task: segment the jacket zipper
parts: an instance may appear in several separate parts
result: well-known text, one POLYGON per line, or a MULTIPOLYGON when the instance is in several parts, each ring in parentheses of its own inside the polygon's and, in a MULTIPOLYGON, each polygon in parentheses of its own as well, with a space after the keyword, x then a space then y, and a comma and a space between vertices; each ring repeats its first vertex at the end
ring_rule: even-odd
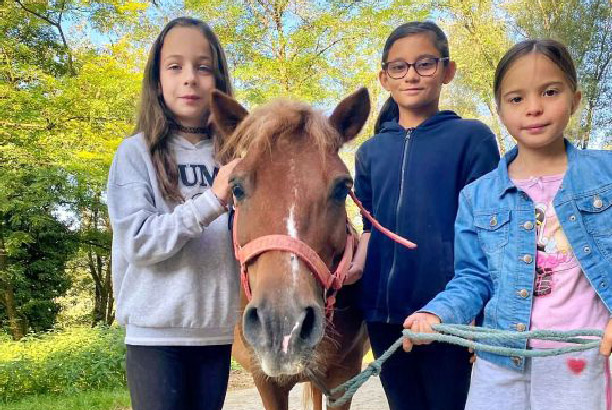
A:
MULTIPOLYGON (((407 159, 407 154, 414 129, 411 128, 406 130, 406 134, 405 136, 401 170, 399 191, 399 195, 396 207, 396 230, 399 217, 399 213, 403 197, 404 178, 407 159)), ((387 292, 386 296, 387 312, 387 322, 391 322, 390 313, 390 290, 393 278, 395 274, 396 266, 396 248, 397 244, 394 243, 393 261, 387 282, 387 292)))

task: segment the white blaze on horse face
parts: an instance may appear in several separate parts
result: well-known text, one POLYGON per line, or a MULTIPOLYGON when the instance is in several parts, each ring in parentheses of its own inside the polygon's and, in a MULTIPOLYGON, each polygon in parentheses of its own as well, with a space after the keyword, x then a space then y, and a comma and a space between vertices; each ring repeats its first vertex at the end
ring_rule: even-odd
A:
POLYGON ((299 322, 295 322, 295 324, 289 335, 284 336, 283 339, 282 346, 282 350, 284 354, 287 354, 290 340, 293 335, 293 333, 297 330, 299 326, 299 322))
MULTIPOLYGON (((294 202, 289 210, 289 214, 287 220, 287 229, 288 235, 295 239, 299 238, 298 237, 294 214, 295 210, 295 204, 294 202)), ((294 285, 295 286, 299 269, 299 261, 297 255, 291 253, 290 256, 291 266, 294 285)))
POLYGON ((288 235, 292 237, 293 238, 297 238, 297 229, 294 216, 295 208, 295 204, 294 202, 289 210, 289 215, 287 219, 287 229, 288 235))

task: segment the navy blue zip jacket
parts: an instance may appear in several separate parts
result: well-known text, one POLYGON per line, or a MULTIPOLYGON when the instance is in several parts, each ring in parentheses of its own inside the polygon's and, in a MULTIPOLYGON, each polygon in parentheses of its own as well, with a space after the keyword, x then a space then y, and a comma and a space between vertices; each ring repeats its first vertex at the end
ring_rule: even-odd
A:
POLYGON ((396 122, 384 122, 380 132, 362 144, 356 155, 355 193, 364 205, 382 225, 416 243, 419 248, 409 250, 387 238, 364 219, 364 231, 371 231, 363 277, 361 281, 361 306, 366 320, 373 322, 402 323, 408 315, 419 309, 445 288, 446 284, 454 276, 454 224, 457 212, 459 194, 464 186, 495 168, 500 158, 495 137, 488 127, 479 121, 463 119, 451 111, 440 111, 414 129, 408 131, 396 122))

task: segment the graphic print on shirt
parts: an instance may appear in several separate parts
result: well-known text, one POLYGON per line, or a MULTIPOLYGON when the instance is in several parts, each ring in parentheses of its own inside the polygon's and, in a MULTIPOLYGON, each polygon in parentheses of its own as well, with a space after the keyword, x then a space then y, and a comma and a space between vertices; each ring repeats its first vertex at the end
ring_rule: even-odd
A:
POLYGON ((183 186, 181 191, 186 191, 190 193, 185 196, 194 199, 212 187, 214 181, 219 170, 219 168, 215 166, 212 170, 203 164, 179 164, 178 167, 180 183, 183 186))
POLYGON ((553 274, 559 270, 559 265, 569 262, 575 259, 570 245, 561 227, 552 203, 535 203, 535 211, 537 234, 536 278, 534 289, 534 296, 545 296, 551 294, 553 290, 553 274))

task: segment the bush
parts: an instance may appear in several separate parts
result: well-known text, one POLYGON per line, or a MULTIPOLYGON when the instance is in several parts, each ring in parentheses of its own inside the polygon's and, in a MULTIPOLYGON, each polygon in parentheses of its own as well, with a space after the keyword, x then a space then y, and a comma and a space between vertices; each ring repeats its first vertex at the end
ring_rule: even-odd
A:
POLYGON ((95 328, 77 327, 59 331, 52 331, 29 336, 17 342, 11 340, 6 337, 0 337, 0 402, 13 401, 30 395, 45 394, 63 394, 89 390, 123 388, 126 384, 124 360, 125 356, 124 335, 123 329, 116 327, 99 327, 95 328))

